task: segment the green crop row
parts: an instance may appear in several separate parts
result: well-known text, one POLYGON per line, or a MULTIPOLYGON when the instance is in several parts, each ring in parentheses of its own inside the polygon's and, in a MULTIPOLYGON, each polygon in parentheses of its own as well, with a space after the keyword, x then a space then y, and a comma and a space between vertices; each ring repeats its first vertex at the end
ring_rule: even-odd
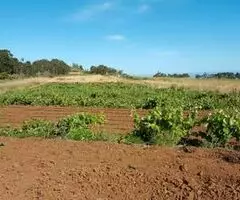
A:
MULTIPOLYGON (((26 121, 21 128, 0 128, 0 136, 6 136, 23 138, 28 137, 58 138, 82 141, 107 141, 130 144, 138 143, 139 144, 144 144, 167 145, 174 146, 179 144, 183 144, 184 139, 189 138, 193 133, 192 131, 194 127, 201 125, 205 125, 207 129, 203 132, 200 132, 201 138, 200 145, 208 147, 231 147, 230 140, 234 138, 238 144, 240 140, 240 112, 236 111, 232 113, 223 110, 219 110, 202 119, 198 119, 198 108, 193 109, 186 114, 181 107, 176 108, 167 106, 161 108, 157 107, 150 111, 150 112, 147 116, 140 118, 136 113, 135 118, 135 129, 129 134, 124 136, 120 134, 116 135, 110 133, 106 134, 102 133, 95 133, 88 127, 91 125, 104 123, 104 117, 82 113, 71 116, 61 119, 56 123, 44 120, 34 120, 26 121)), ((188 145, 186 142, 184 145, 188 145)))
POLYGON ((156 107, 146 116, 141 118, 137 115, 135 115, 135 129, 132 133, 127 136, 128 140, 132 140, 134 144, 136 141, 149 144, 166 145, 174 145, 182 143, 184 139, 188 138, 194 135, 192 131, 194 127, 199 126, 206 126, 204 131, 197 132, 198 136, 201 137, 199 144, 203 146, 214 147, 225 147, 229 145, 230 140, 234 139, 238 144, 240 140, 240 111, 236 110, 231 112, 222 110, 217 110, 212 113, 208 116, 201 119, 198 118, 198 108, 193 109, 189 111, 187 115, 184 114, 184 110, 180 107, 175 107, 168 106, 160 108, 156 107))
POLYGON ((186 110, 197 106, 204 110, 211 109, 215 109, 240 108, 240 92, 235 91, 228 93, 224 93, 205 91, 196 91, 180 88, 156 88, 146 85, 118 83, 94 83, 84 84, 76 83, 74 84, 58 83, 48 84, 35 88, 11 91, 1 94, 0 99, 0 105, 35 105, 48 106, 52 105, 59 106, 75 106, 115 108, 142 108, 146 109, 153 108, 157 106, 159 107, 168 105, 175 106, 181 106, 186 110))
POLYGON ((99 141, 97 140, 106 141, 117 139, 114 135, 110 135, 102 133, 95 133, 88 127, 91 125, 98 124, 102 124, 104 121, 104 116, 92 115, 84 113, 80 113, 61 119, 56 123, 51 122, 51 121, 35 119, 27 121, 25 121, 21 128, 13 128, 9 127, 0 129, 0 136, 6 136, 22 138, 31 137, 55 138, 66 139, 81 141, 99 141))

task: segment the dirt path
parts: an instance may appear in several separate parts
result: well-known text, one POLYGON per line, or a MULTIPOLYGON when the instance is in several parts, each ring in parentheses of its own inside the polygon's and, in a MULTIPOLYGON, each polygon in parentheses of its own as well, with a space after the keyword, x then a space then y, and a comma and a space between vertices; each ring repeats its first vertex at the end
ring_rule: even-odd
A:
POLYGON ((31 200, 37 199, 44 200, 71 200, 88 199, 93 200, 97 199, 101 200, 120 199, 156 199, 160 200, 173 199, 180 199, 195 200, 193 199, 211 200, 240 199, 240 153, 216 150, 188 149, 175 149, 167 148, 131 146, 105 143, 89 143, 55 140, 27 139, 0 138, 0 142, 6 146, 0 146, 0 200, 20 200, 18 199, 31 200))

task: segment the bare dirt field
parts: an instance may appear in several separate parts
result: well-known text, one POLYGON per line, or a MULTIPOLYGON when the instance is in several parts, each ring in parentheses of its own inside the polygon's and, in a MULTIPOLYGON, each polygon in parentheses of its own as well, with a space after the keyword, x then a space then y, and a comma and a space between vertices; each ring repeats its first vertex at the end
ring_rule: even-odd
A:
POLYGON ((62 200, 97 199, 101 200, 116 199, 155 199, 159 200, 176 199, 184 199, 191 200, 198 199, 205 200, 212 199, 221 200, 240 199, 240 153, 223 150, 208 150, 192 148, 170 148, 138 146, 131 146, 98 142, 92 143, 57 140, 27 139, 0 138, 1 145, 0 150, 0 200, 32 200, 36 199, 45 200, 62 200))

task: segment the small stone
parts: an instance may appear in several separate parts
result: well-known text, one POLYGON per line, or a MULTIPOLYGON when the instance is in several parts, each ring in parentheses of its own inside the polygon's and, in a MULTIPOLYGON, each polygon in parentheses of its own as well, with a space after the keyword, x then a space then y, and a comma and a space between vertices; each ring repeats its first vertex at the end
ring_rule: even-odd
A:
POLYGON ((55 161, 51 160, 50 159, 49 163, 55 165, 56 164, 55 161))
POLYGON ((196 174, 201 177, 203 176, 203 172, 201 171, 196 174))
POLYGON ((133 165, 128 165, 128 168, 134 170, 136 170, 136 167, 132 166, 133 165))
POLYGON ((180 171, 186 172, 187 170, 185 165, 184 164, 179 166, 180 171))

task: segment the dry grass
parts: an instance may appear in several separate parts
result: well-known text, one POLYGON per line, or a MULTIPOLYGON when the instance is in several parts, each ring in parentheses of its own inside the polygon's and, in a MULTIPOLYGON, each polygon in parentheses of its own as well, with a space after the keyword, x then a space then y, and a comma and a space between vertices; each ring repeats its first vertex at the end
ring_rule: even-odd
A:
POLYGON ((240 80, 219 79, 209 79, 205 80, 189 78, 159 78, 148 81, 145 81, 155 86, 160 87, 181 87, 188 88, 196 90, 207 90, 223 92, 229 92, 234 90, 239 91, 240 91, 240 80))
POLYGON ((104 82, 120 82, 129 83, 148 84, 160 88, 177 87, 181 87, 193 89, 198 90, 208 90, 224 92, 228 92, 233 90, 240 91, 240 80, 230 80, 222 79, 224 80, 214 79, 202 80, 198 79, 184 78, 161 78, 147 79, 139 80, 127 79, 114 76, 90 75, 68 75, 70 76, 65 76, 50 78, 45 78, 41 77, 37 78, 33 78, 0 82, 0 93, 10 90, 15 89, 19 89, 28 87, 32 87, 47 83, 81 83, 104 82))
POLYGON ((47 82, 51 80, 48 78, 30 78, 26 79, 22 79, 12 80, 1 82, 0 83, 0 93, 2 93, 10 90, 26 88, 27 87, 32 87, 37 86, 41 84, 47 83, 47 82))

